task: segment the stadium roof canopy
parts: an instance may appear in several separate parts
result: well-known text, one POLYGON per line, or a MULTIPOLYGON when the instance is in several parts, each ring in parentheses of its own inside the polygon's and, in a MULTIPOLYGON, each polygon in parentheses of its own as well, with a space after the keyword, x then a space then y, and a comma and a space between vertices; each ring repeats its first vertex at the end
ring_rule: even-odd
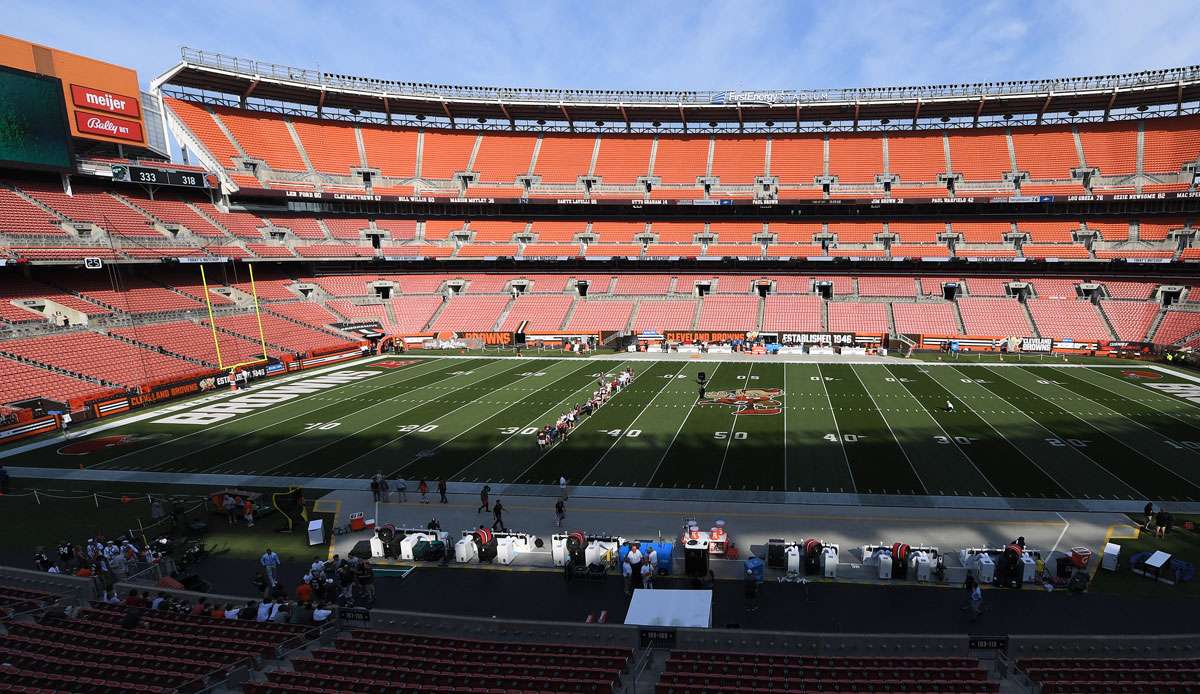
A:
POLYGON ((1200 65, 1125 74, 1041 80, 901 87, 769 91, 620 91, 460 86, 383 80, 304 69, 182 48, 182 61, 155 80, 154 88, 241 106, 348 120, 440 123, 449 127, 590 130, 603 129, 776 130, 916 129, 989 125, 1112 120, 1193 113, 1200 107, 1200 65))

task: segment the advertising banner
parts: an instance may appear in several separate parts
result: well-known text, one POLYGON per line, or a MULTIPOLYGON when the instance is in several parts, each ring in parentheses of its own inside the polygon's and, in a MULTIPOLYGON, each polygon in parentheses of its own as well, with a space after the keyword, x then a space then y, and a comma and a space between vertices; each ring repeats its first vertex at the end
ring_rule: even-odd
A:
POLYGON ((809 344, 843 346, 855 346, 855 334, 851 333, 780 333, 779 342, 784 345, 804 345, 809 344))

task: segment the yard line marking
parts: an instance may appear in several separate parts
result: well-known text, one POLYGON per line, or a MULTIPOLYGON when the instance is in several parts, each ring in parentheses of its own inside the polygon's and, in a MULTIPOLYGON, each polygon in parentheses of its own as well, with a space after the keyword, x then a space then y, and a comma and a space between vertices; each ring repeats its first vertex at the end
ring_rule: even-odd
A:
MULTIPOLYGON (((1109 388, 1091 379, 1084 378, 1080 378, 1081 381, 1094 385, 1119 397, 1137 401, 1152 409, 1176 420, 1187 426, 1195 429, 1198 428, 1195 422, 1190 422, 1180 418, 1177 414, 1156 407, 1154 403, 1159 398, 1151 398, 1141 399, 1131 398, 1109 388)), ((1187 403, 1187 401, 1177 398, 1173 398, 1164 394, 1153 391, 1147 390, 1169 402, 1174 402, 1187 403)), ((1098 375, 1102 374, 1104 378, 1113 380, 1119 383, 1125 383, 1105 372, 1097 372, 1098 375)))
MULTIPOLYGON (((586 366, 586 362, 577 368, 561 376, 542 388, 526 393, 523 399, 510 403, 504 402, 486 403, 508 407, 516 406, 521 400, 533 397, 555 383, 576 374, 586 366)), ((430 452, 437 450, 461 436, 475 430, 481 425, 494 417, 498 413, 492 410, 484 418, 475 424, 433 447, 430 452)), ((415 456, 387 477, 393 477, 419 460, 421 456, 415 456)), ((523 382, 521 379, 490 393, 494 394, 509 387, 523 382)), ((449 476, 452 478, 458 474, 449 476)))
MULTIPOLYGON (((92 469, 102 469, 106 466, 123 458, 169 444, 173 444, 196 435, 208 432, 238 421, 244 421, 249 418, 275 411, 289 404, 308 402, 311 398, 302 397, 276 406, 254 411, 240 417, 226 420, 208 427, 204 427, 182 436, 172 437, 162 442, 126 453, 93 466, 92 469)), ((190 454, 230 442, 270 427, 279 425, 310 414, 325 408, 323 404, 282 420, 278 420, 226 440, 187 452, 190 454)), ((368 394, 437 371, 433 369, 396 381, 392 381, 367 391, 368 394)), ((362 383, 388 375, 387 371, 373 377, 332 387, 320 392, 329 392, 356 383, 362 383)), ((162 468, 165 464, 178 459, 177 457, 142 471, 154 471, 162 468)), ((415 371, 425 364, 415 367, 410 371, 415 371)), ((277 381, 271 385, 281 385, 284 383, 277 381)), ((410 373, 409 369, 399 373, 410 373)), ((438 362, 427 362, 432 365, 438 362)), ((253 389, 247 391, 252 393, 253 389)))
MULTIPOLYGON (((929 493, 929 489, 924 483, 906 451, 893 430, 890 423, 884 415, 880 412, 881 417, 900 450, 913 471, 919 483, 927 496, 929 493)), ((879 409, 874 397, 866 387, 861 377, 852 365, 850 369, 871 400, 874 407, 878 411, 879 409)))
MULTIPOLYGON (((1020 447, 1015 444, 998 428, 990 421, 981 417, 981 419, 995 431, 1052 481, 1065 491, 1072 493, 1070 489, 1042 467, 1020 447)), ((993 397, 998 398, 1013 406, 1014 410, 1008 414, 1018 413, 1028 419, 1044 431, 1057 439, 1059 435, 1034 418, 1027 412, 1008 400, 988 390, 987 392, 993 397)), ((1134 488, 1103 466, 1081 449, 1072 447, 1071 449, 1092 462, 1095 466, 1121 485, 1140 496, 1140 491, 1134 488)), ((972 381, 971 385, 980 388, 985 387, 972 381)), ((974 410, 968 402, 964 401, 968 408, 974 410)), ((966 373, 959 370, 960 374, 966 377, 966 373)), ((950 389, 943 386, 949 392, 953 393, 950 389)))
MULTIPOLYGON (((1194 486, 1200 486, 1200 484, 1184 477, 1174 470, 1161 463, 1154 457, 1130 445, 1121 439, 1101 429, 1088 420, 1065 408, 1059 409, 1077 420, 1086 424, 1093 429, 1117 441, 1136 455, 1157 465, 1182 481, 1194 486)), ((997 371, 996 375, 1020 389, 1036 397, 1040 397, 1033 391, 1007 377, 1000 375, 997 371)), ((1136 493, 1138 490, 1133 489, 1136 493)))
MULTIPOLYGON (((685 426, 692 413, 696 411, 696 406, 700 401, 698 396, 695 403, 694 403, 677 430, 670 443, 660 458, 653 472, 647 480, 647 486, 651 484, 676 441, 680 433, 685 426)), ((709 383, 713 381, 717 372, 722 364, 727 362, 717 362, 717 366, 713 370, 709 383)))
MULTIPOLYGON (((718 472, 718 475, 714 483, 714 490, 718 487, 725 466, 738 419, 736 409, 731 416, 731 425, 730 430, 727 434, 727 441, 726 446, 718 472)), ((752 362, 745 378, 745 387, 749 388, 750 382, 750 378, 755 364, 752 362)), ((786 430, 785 432, 785 440, 786 438, 786 430)))
POLYGON ((787 362, 783 362, 783 386, 781 399, 783 402, 783 485, 783 491, 788 491, 788 457, 787 442, 788 438, 787 417, 788 404, 786 398, 789 389, 787 383, 787 362))
MULTIPOLYGON (((329 446, 343 441, 367 430, 389 422, 436 399, 436 397, 418 401, 412 406, 384 419, 369 424, 352 433, 308 451, 301 456, 295 457, 268 470, 261 474, 266 474, 276 469, 290 464, 296 460, 308 456, 329 446)), ((328 471, 323 474, 332 474, 374 452, 417 431, 414 429, 390 440, 328 471)), ((436 422, 482 398, 490 396, 492 392, 486 392, 475 398, 465 402, 455 409, 445 413, 425 424, 436 422)), ((508 374, 522 367, 520 364, 509 369, 490 374, 486 378, 508 374)), ((478 385, 478 381, 471 381, 448 392, 453 393, 478 385)))
POLYGON ((1052 557, 1056 551, 1060 543, 1070 526, 1070 522, 1060 513, 1056 512, 1055 514, 1065 523, 1064 527, 1053 546, 1048 556, 1048 557, 1052 557))
MULTIPOLYGON (((500 442, 484 453, 480 455, 449 477, 452 479, 463 473, 520 434, 520 431, 542 421, 564 403, 572 399, 581 391, 585 391, 594 385, 590 379, 586 384, 568 394, 553 405, 543 413, 519 428, 517 432, 506 437, 500 442)), ((616 370, 618 371, 626 367, 631 362, 625 361, 620 364, 616 370)), ((585 361, 585 365, 590 362, 585 361)))
MULTIPOLYGON (((514 480, 520 480, 544 458, 552 452, 565 443, 570 434, 570 429, 562 435, 561 442, 553 446, 549 447, 543 452, 528 466, 518 475, 514 476, 514 480)), ((633 381, 629 381, 630 385, 620 390, 609 399, 609 404, 602 404, 600 409, 613 406, 617 397, 626 392, 632 387, 633 381)), ((582 426, 583 422, 581 420, 577 426, 582 426)), ((588 416, 589 421, 594 414, 588 416)), ((646 370, 647 375, 648 373, 651 367, 646 370)), ((594 413, 600 411, 597 408, 594 413)))
POLYGON ((840 432, 840 428, 836 414, 836 410, 832 405, 831 398, 825 381, 825 377, 820 368, 819 361, 816 365, 818 373, 818 380, 821 384, 826 396, 828 406, 831 412, 839 444, 842 450, 850 478, 853 490, 857 492, 858 488, 854 479, 853 472, 843 438, 840 432))
MULTIPOLYGON (((923 411, 931 420, 935 422, 945 435, 968 461, 981 477, 996 494, 999 498, 1003 496, 990 480, 976 464, 973 459, 963 448, 957 441, 925 407, 920 402, 904 382, 898 374, 891 370, 890 366, 884 365, 885 370, 893 376, 901 385, 909 395, 922 408, 918 411, 923 411)), ((956 397, 948 391, 946 392, 952 397, 956 397)))
POLYGON ((654 400, 658 398, 668 385, 672 384, 687 365, 685 361, 670 379, 663 378, 664 383, 658 392, 648 401, 639 414, 635 416, 631 422, 625 426, 621 436, 618 436, 611 446, 599 457, 593 465, 580 479, 580 484, 589 478, 594 471, 603 461, 612 450, 625 438, 624 433, 632 429, 639 419, 650 407, 654 400))
MULTIPOLYGON (((1128 416, 1124 413, 1091 397, 1077 393, 1059 385, 1053 385, 1052 387, 1058 388, 1070 391, 1074 397, 1063 399, 1084 399, 1110 411, 1106 413, 1084 413, 1090 416, 1103 416, 1110 413, 1114 413, 1136 425, 1167 441, 1173 441, 1178 443, 1178 441, 1152 429, 1144 424, 1128 416)), ((1180 450, 1200 455, 1200 451, 1184 447, 1180 450)), ((1026 368, 1025 371, 1036 378, 1038 376, 1026 368)), ((1124 399, 1130 399, 1115 393, 1113 394, 1124 399)), ((1190 427, 1187 422, 1177 421, 1190 427)), ((1157 411, 1157 408, 1147 406, 1157 411)), ((1089 383, 1089 381, 1084 380, 1083 383, 1089 383)), ((1158 411, 1162 414, 1171 415, 1158 411)), ((1100 387, 1104 390, 1108 389, 1100 387)))

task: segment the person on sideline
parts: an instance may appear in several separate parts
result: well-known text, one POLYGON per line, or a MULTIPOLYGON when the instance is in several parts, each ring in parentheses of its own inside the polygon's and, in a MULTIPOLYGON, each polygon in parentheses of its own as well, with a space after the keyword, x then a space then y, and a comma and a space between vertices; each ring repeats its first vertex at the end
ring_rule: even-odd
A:
POLYGON ((270 584, 274 584, 277 579, 277 570, 281 563, 279 555, 268 547, 260 558, 260 562, 264 569, 267 579, 270 584))

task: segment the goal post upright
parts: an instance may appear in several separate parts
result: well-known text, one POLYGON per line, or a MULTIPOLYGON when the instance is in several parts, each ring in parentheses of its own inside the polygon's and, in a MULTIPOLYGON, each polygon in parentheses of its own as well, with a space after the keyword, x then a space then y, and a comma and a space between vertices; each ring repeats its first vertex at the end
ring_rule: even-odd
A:
POLYGON ((251 294, 253 298, 256 320, 259 333, 259 342, 262 352, 259 358, 228 365, 224 364, 219 341, 219 334, 216 327, 213 307, 203 264, 200 264, 200 272, 204 291, 204 295, 217 362, 218 369, 229 372, 231 377, 239 367, 265 363, 269 361, 268 352, 265 340, 265 332, 262 325, 261 314, 252 265, 248 267, 251 284, 251 294))

